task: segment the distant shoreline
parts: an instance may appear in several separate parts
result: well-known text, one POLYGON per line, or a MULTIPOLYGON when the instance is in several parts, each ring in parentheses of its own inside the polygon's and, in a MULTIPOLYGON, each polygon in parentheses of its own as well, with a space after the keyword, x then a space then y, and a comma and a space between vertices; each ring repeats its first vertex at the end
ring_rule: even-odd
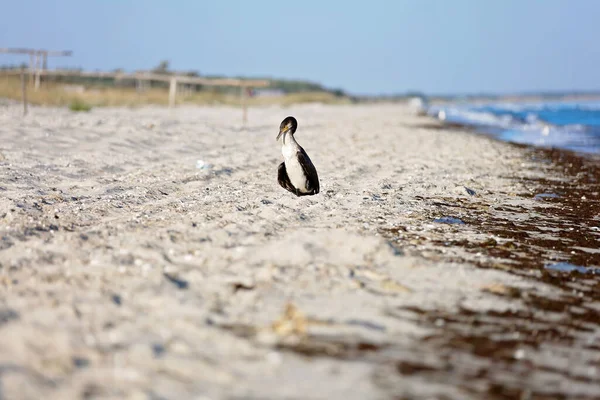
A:
POLYGON ((430 104, 444 104, 460 102, 466 102, 476 104, 501 103, 519 103, 559 101, 577 101, 600 100, 600 93, 593 94, 569 94, 553 96, 537 95, 511 95, 495 97, 489 97, 485 96, 477 97, 470 97, 446 99, 440 98, 429 98, 430 104))

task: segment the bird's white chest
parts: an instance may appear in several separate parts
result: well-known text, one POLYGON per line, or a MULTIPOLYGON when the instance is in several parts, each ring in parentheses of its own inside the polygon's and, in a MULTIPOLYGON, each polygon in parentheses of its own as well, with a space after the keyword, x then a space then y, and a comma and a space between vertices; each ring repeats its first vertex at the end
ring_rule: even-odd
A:
POLYGON ((282 146, 282 155, 283 155, 287 173, 291 183, 293 184, 293 186, 303 192, 308 192, 308 189, 306 187, 307 177, 305 176, 304 171, 298 160, 297 155, 299 149, 296 144, 289 141, 282 146))

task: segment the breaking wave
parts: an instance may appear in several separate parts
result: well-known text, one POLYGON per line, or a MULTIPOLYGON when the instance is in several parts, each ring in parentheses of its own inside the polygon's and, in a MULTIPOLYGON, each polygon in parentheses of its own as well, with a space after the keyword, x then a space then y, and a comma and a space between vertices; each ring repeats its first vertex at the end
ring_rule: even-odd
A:
POLYGON ((444 121, 472 126, 492 134, 502 140, 545 147, 557 147, 582 152, 600 153, 600 101, 590 101, 588 102, 557 102, 535 103, 504 103, 480 105, 469 104, 433 106, 428 109, 428 113, 444 121))

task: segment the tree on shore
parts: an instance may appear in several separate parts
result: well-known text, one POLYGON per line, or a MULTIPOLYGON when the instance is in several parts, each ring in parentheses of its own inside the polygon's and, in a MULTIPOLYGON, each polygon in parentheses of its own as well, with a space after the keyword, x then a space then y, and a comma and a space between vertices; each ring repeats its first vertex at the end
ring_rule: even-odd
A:
POLYGON ((152 72, 158 74, 170 74, 169 67, 169 61, 167 60, 162 60, 158 65, 152 69, 152 72))

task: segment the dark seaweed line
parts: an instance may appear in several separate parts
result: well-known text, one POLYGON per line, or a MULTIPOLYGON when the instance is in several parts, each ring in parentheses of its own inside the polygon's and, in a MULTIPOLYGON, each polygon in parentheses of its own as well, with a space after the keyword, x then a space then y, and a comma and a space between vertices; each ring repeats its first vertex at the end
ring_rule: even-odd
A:
MULTIPOLYGON (((453 199, 419 199, 431 206, 430 217, 460 214, 460 218, 479 232, 502 239, 502 244, 491 238, 482 242, 473 242, 463 239, 445 237, 441 240, 428 239, 401 226, 379 231, 402 250, 424 257, 452 261, 472 263, 481 268, 497 268, 525 278, 538 280, 556 288, 559 296, 551 298, 529 290, 509 287, 492 294, 524 302, 527 312, 493 312, 479 313, 463 308, 455 313, 437 310, 404 309, 414 313, 416 320, 434 329, 434 334, 424 340, 425 344, 437 346, 447 360, 447 374, 453 376, 460 388, 470 393, 481 394, 480 388, 475 387, 474 380, 484 380, 487 398, 497 399, 528 398, 567 398, 566 393, 537 391, 527 387, 527 375, 542 371, 558 373, 576 382, 593 383, 589 377, 572 375, 568 370, 560 370, 518 359, 515 354, 523 348, 536 348, 549 343, 578 347, 593 352, 600 350, 597 345, 581 342, 580 337, 600 327, 600 314, 588 303, 600 301, 600 276, 577 272, 563 273, 546 269, 544 261, 554 256, 574 264, 584 266, 600 266, 600 254, 578 250, 573 247, 597 249, 600 237, 592 228, 600 226, 600 167, 596 159, 582 156, 566 150, 542 149, 516 145, 527 150, 527 157, 547 169, 548 175, 561 175, 568 180, 534 179, 519 177, 506 177, 516 182, 525 183, 539 193, 557 193, 561 196, 543 198, 544 206, 534 208, 539 217, 517 222, 486 211, 490 205, 453 199), (460 366, 451 362, 451 356, 458 350, 492 361, 493 368, 479 368, 475 375, 462 372, 460 366), (524 374, 524 383, 510 386, 496 380, 493 372, 499 368, 506 370, 517 368, 524 374), (439 249, 456 247, 468 254, 482 253, 491 257, 485 260, 444 255, 439 249), (408 243, 415 240, 421 243, 429 241, 435 251, 427 254, 411 248, 408 243), (556 240, 538 237, 535 233, 555 232, 556 240), (516 335, 516 339, 492 339, 492 333, 501 337, 516 335), (561 315, 561 323, 556 322, 556 315, 561 315)), ((418 373, 440 378, 441 369, 418 363, 406 364, 399 363, 398 372, 404 375, 418 373)), ((494 208, 508 215, 529 211, 518 206, 503 206, 494 208)), ((533 198, 530 192, 517 195, 526 198, 533 198)))

